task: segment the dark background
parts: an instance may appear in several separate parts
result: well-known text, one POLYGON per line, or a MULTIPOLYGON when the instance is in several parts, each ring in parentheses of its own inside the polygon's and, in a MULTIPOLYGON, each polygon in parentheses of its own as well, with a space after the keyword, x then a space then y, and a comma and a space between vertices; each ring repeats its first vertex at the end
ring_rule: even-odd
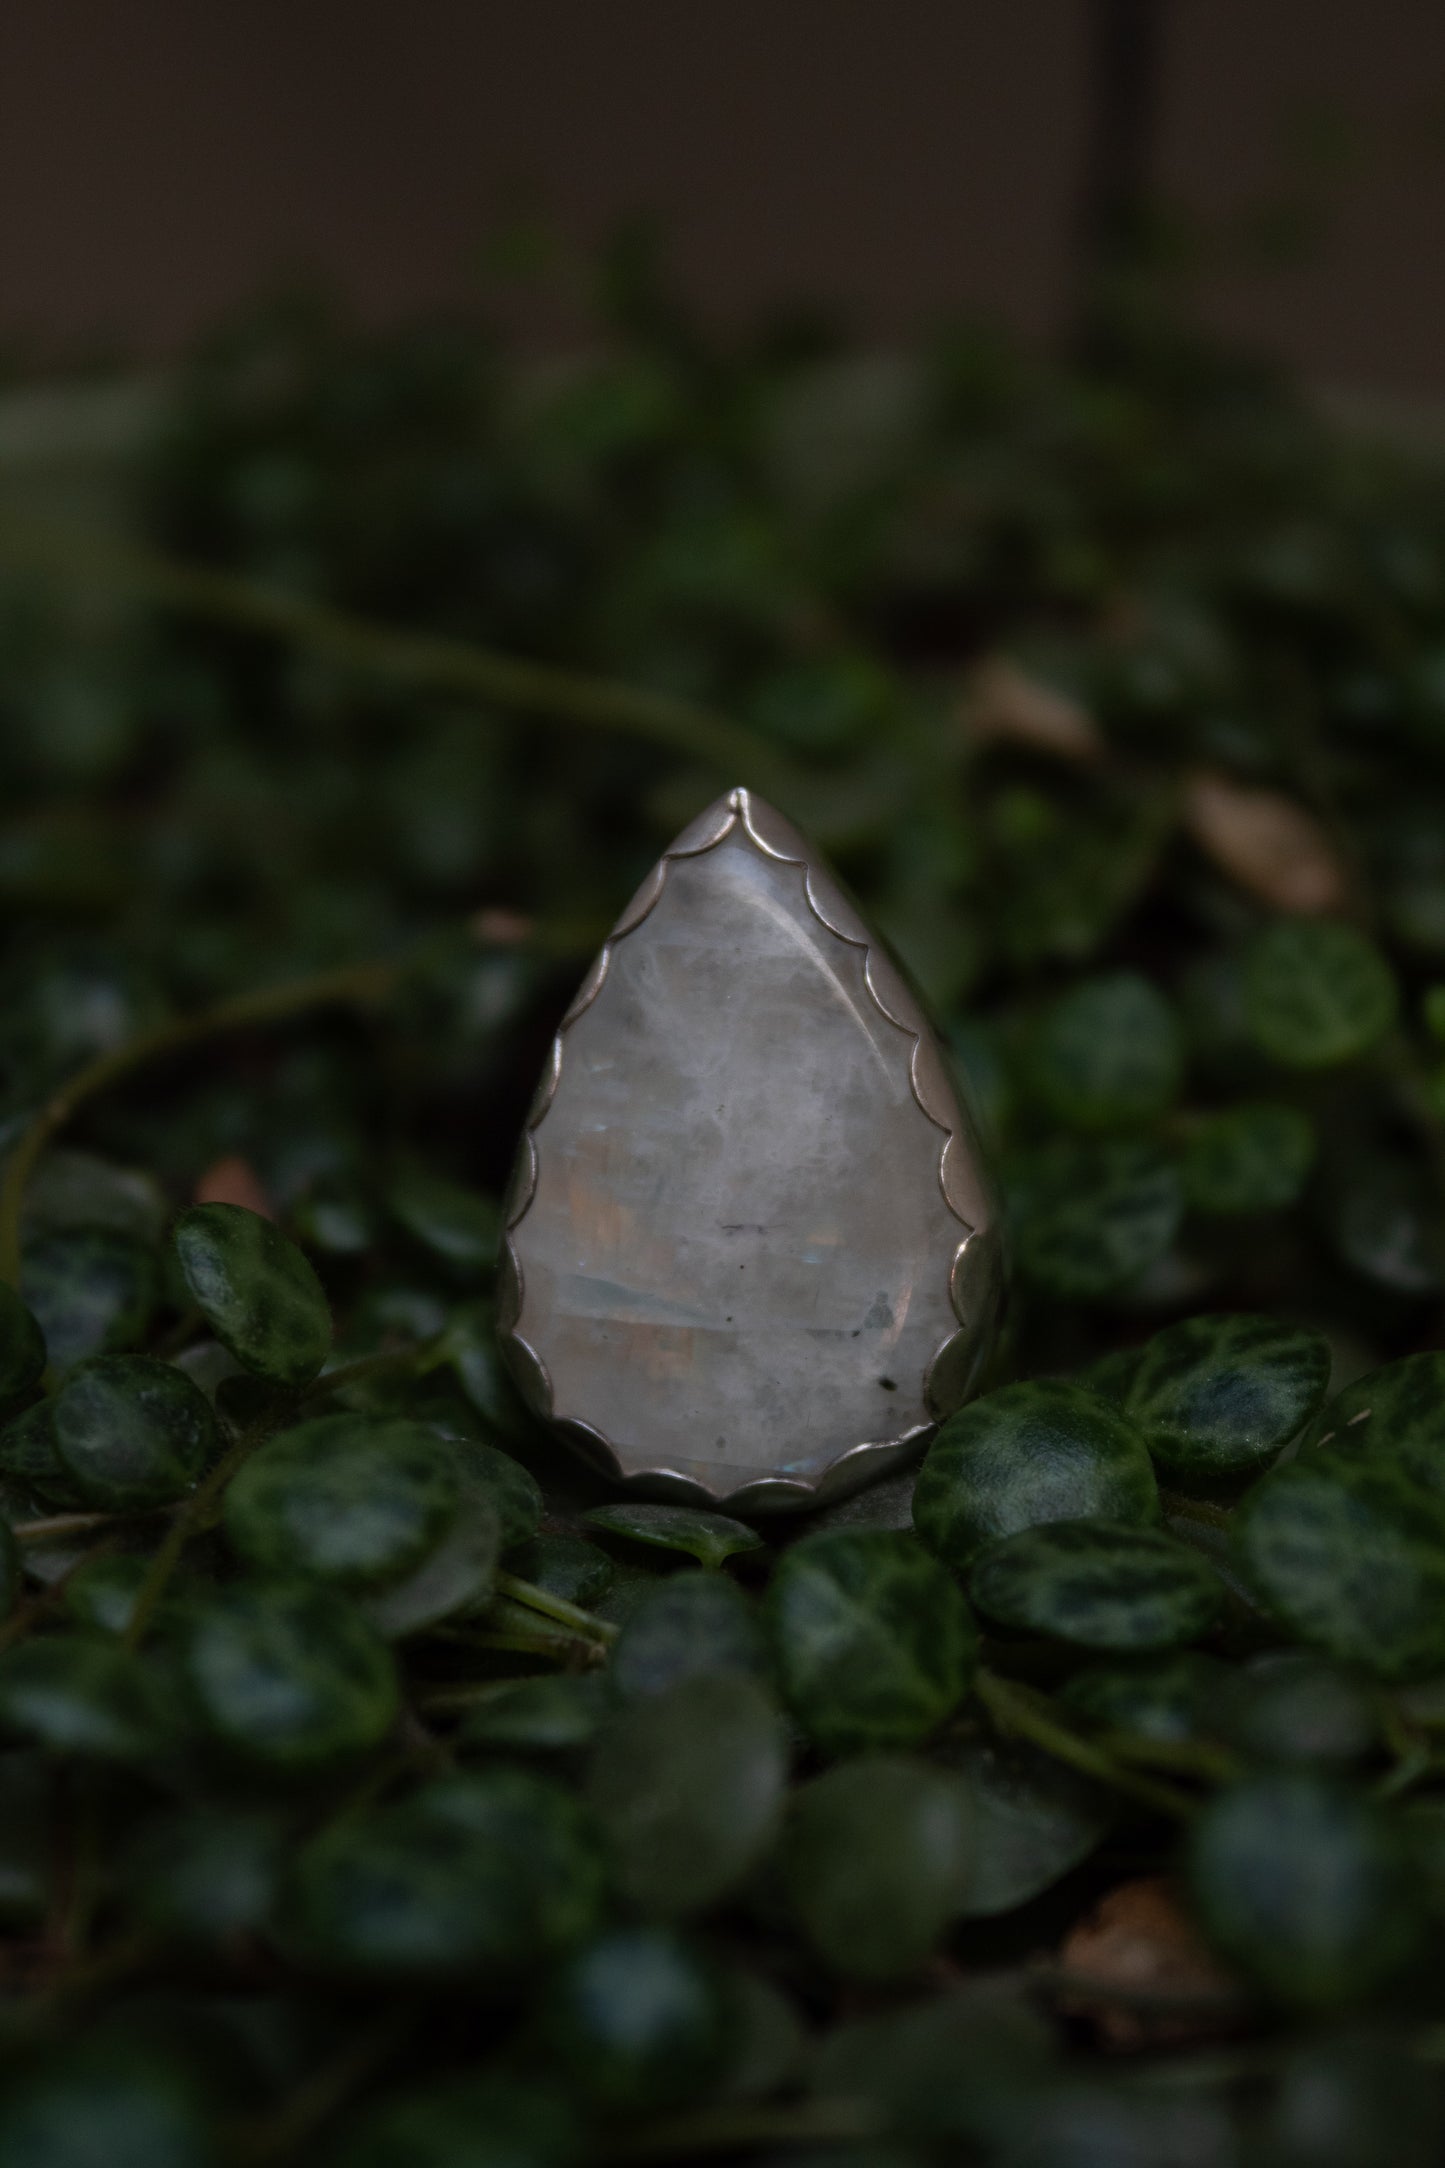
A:
MULTIPOLYGON (((475 0, 247 0, 13 0, 0 17, 0 336, 43 359, 98 340, 160 354, 284 273, 318 269, 368 311, 399 311, 468 294, 486 234, 519 208, 540 208, 583 244, 640 206, 663 214, 688 283, 722 313, 801 293, 842 301, 870 334, 888 338, 960 303, 1039 335, 1059 326, 1070 304, 1090 101, 1086 0, 529 0, 504 7, 475 0)), ((1165 15, 1155 170, 1165 194, 1200 214, 1213 238, 1203 291, 1212 320, 1302 364, 1319 382, 1420 399, 1445 389, 1445 10, 1437 0, 1173 0, 1165 15)))

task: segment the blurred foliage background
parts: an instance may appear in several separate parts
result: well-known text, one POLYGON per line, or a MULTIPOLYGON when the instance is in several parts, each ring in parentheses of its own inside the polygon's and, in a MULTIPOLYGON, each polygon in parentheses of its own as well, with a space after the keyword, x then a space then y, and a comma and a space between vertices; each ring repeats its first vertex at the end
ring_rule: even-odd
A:
MULTIPOLYGON (((889 2168, 972 2159, 1006 2168, 1350 2168, 1439 2157, 1445 1589, 1445 469, 1425 438, 1344 420, 1285 370, 1200 330, 1201 230, 1153 209, 1139 85, 1104 39, 1081 307, 1053 353, 961 318, 886 354, 809 305, 730 329, 693 304, 642 224, 581 263, 529 224, 491 250, 492 304, 378 327, 306 285, 243 309, 160 374, 16 371, 0 441, 0 2168, 176 2167, 325 2158, 357 2168, 521 2168, 702 2157, 889 2168), (722 788, 745 781, 820 841, 923 990, 997 1154, 1015 1275, 987 1394, 943 1428, 923 1466, 807 1522, 766 1526, 616 1500, 527 1418, 498 1364, 489 1310, 502 1184, 551 1031, 611 920, 672 833, 722 788), (590 313, 576 352, 544 362, 505 331, 516 287, 552 280, 590 313)), ((1126 44, 1149 10, 1099 9, 1126 44)))

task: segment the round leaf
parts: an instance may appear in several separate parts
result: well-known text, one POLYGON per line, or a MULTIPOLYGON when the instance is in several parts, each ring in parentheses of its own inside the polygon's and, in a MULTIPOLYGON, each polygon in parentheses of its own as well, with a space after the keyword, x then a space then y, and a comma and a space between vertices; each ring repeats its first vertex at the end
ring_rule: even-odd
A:
POLYGON ((1229 1217, 1283 1210, 1295 1202, 1306 1182, 1315 1154, 1315 1134, 1307 1117, 1292 1107, 1263 1102, 1234 1106, 1202 1118, 1190 1134, 1180 1168, 1186 1200, 1192 1209, 1211 1216, 1229 1217))
POLYGON ((968 1791, 956 1776, 910 1756, 876 1755, 843 1764, 802 1787, 793 1800, 783 1847, 782 1872, 788 1897, 808 1942, 831 1968, 849 1977, 882 1981, 911 1972, 929 1955, 963 1904, 971 1868, 971 1828, 968 1791))
POLYGON ((317 1375, 331 1346, 331 1319, 323 1289, 307 1259, 268 1220, 239 1206, 207 1203, 181 1212, 173 1228, 174 1247, 189 1294, 214 1332, 245 1369, 283 1384, 302 1385, 317 1375))
POLYGON ((1245 960, 1244 999, 1249 1029, 1260 1047, 1274 1060, 1288 1066, 1310 1069, 1338 1065, 1365 1053, 1391 1028, 1397 1015, 1398 993, 1391 969, 1370 939, 1353 926, 1323 919, 1291 918, 1277 920, 1256 937, 1245 960))
POLYGON ((163 1504, 179 1498, 193 1486, 219 1448, 219 1433, 211 1406, 195 1383, 177 1367, 147 1355, 98 1357, 75 1368, 53 1402, 50 1425, 56 1452, 81 1497, 95 1506, 120 1511, 163 1504))
POLYGON ((38 1384, 46 1366, 46 1343, 39 1324, 17 1294, 5 1282, 0 1282, 0 1404, 21 1398, 38 1384))
POLYGON ((156 1683, 141 1657, 115 1642, 71 1633, 28 1639, 0 1654, 0 1727, 50 1753, 103 1761, 135 1762, 157 1751, 165 1740, 163 1714, 156 1683))
POLYGON ((1235 1517, 1234 1542, 1243 1573, 1271 1613, 1301 1641, 1385 1679, 1418 1678, 1445 1667, 1445 1508, 1398 1470, 1368 1461, 1347 1461, 1333 1450, 1270 1472, 1250 1493, 1235 1517))
POLYGON ((555 1974, 541 2008, 544 2034, 569 2080, 601 2106, 618 2113, 672 2108, 698 2095, 720 2071, 729 2043, 729 2011, 721 1980, 690 1947, 665 1928, 618 1929, 575 1953, 555 1974))
POLYGON ((58 1508, 77 1507, 84 1503, 74 1478, 60 1459, 55 1442, 53 1423, 53 1402, 42 1399, 0 1430, 0 1469, 26 1492, 44 1504, 58 1508))
POLYGON ((565 1533, 541 1534, 513 1558, 514 1569, 520 1576, 546 1592, 587 1610, 603 1598, 614 1581, 614 1563, 601 1548, 580 1537, 565 1533))
POLYGON ((286 1932, 311 1959, 332 1968, 386 1977, 509 1980, 538 1966, 595 1927, 603 1896, 601 1861, 587 1818, 571 1795, 546 1779, 516 1769, 498 1769, 437 1779, 402 1801, 342 1818, 307 1845, 296 1864, 283 1917, 286 1932))
POLYGON ((976 1659, 976 1636, 965 1602, 945 1570, 907 1532, 844 1529, 805 1537, 783 1555, 767 1594, 767 1617, 779 1672, 790 1705, 809 1737, 827 1753, 847 1753, 870 1747, 909 1746, 931 1733, 957 1706, 971 1685, 976 1659))
POLYGON ((506 1753, 566 1752, 591 1745, 603 1721, 608 1701, 602 1677, 593 1674, 545 1676, 498 1682, 470 1705, 456 1737, 459 1748, 506 1753))
POLYGON ((454 1452, 426 1426, 410 1421, 343 1414, 314 1419, 277 1434, 249 1457, 229 1485, 225 1500, 225 1525, 230 1542, 242 1557, 262 1571, 308 1573, 352 1587, 394 1581, 414 1568, 439 1539, 457 1507, 458 1481, 454 1452))
POLYGON ((489 1488, 464 1486, 460 1501, 437 1541, 409 1573, 381 1588, 357 1594, 357 1607, 387 1640, 399 1640, 454 1616, 474 1616, 484 1610, 493 1598, 502 1546, 501 1527, 489 1488))
POLYGON ((574 2107, 543 2082, 529 2085, 493 2072, 465 2072, 435 2081, 417 2091, 369 2102, 336 2157, 336 2168, 573 2168, 583 2155, 583 2136, 574 2107))
POLYGON ((220 1587, 189 1608, 184 1649, 185 1670, 202 1715, 220 1742, 239 1753, 282 1772, 322 1770, 378 1745, 390 1729, 398 1708, 397 1678, 390 1652, 352 1605, 315 1582, 267 1583, 220 1587))
POLYGON ((22 1568, 19 1548, 8 1521, 0 1517, 0 1618, 7 1617, 14 1608, 20 1591, 22 1568))
POLYGON ((158 1295, 156 1259, 150 1248, 125 1235, 99 1228, 49 1235, 27 1245, 21 1289, 43 1335, 52 1367, 62 1372, 89 1356, 135 1346, 145 1337, 158 1295))
POLYGON ((1331 1351, 1323 1335, 1267 1316, 1198 1316, 1158 1333, 1141 1352, 1126 1395, 1126 1409, 1142 1431, 1155 1458, 1167 1469, 1191 1477, 1215 1477, 1253 1466, 1277 1453, 1320 1406, 1328 1383, 1331 1351))
POLYGON ((160 1932, 189 1943, 214 1944, 263 1930, 275 1910, 286 1847, 284 1826, 273 1816, 259 1811, 192 1805, 145 1821, 127 1862, 127 1885, 146 1921, 160 1932))
POLYGON ((618 1712, 602 1732, 590 1767, 587 1794, 605 1837, 617 1885, 625 1897, 644 1911, 672 1917, 704 1909, 732 1890, 764 1852, 781 1810, 788 1765, 781 1719, 761 1686, 741 1672, 694 1679, 618 1712))
POLYGON ((0 2168, 126 2168, 215 2168, 216 2151, 190 2080, 131 2047, 112 2047, 81 2047, 47 2061, 39 2071, 29 2070, 8 2086, 0 2110, 0 2168))
POLYGON ((1399 1969, 1413 1942, 1416 1907, 1405 1858, 1386 1824, 1367 1801, 1306 1773, 1258 1776, 1218 1796, 1203 1808, 1191 1832, 1187 1860, 1190 1886, 1200 1918, 1217 1947, 1272 1995, 1286 2002, 1321 2008, 1362 1999, 1399 1969))
POLYGON ((1393 1462, 1426 1488, 1445 1494, 1445 1353, 1431 1350, 1402 1358, 1358 1378, 1331 1399, 1318 1416, 1301 1451, 1308 1456, 1327 1447, 1336 1457, 1362 1455, 1393 1462))
POLYGON ((1100 1727, 1165 1745, 1193 1742, 1208 1730, 1215 1703, 1230 1667, 1196 1650, 1163 1655, 1089 1664, 1072 1675, 1059 1689, 1059 1699, 1100 1727))
POLYGON ((509 1454, 500 1449, 468 1438, 457 1441, 458 1458, 470 1484, 489 1499, 499 1522, 503 1551, 511 1551, 535 1537, 544 1510, 541 1489, 532 1473, 509 1454))
POLYGON ((638 1504, 625 1501, 594 1508, 582 1516, 588 1525, 610 1535, 619 1536, 644 1545, 688 1553, 706 1567, 720 1567, 730 1556, 763 1548, 762 1538, 748 1526, 727 1516, 684 1507, 638 1504))
POLYGON ((473 1280, 493 1270, 503 1225, 496 1203, 479 1193, 445 1179, 413 1169, 394 1181, 388 1197, 393 1213, 409 1234, 460 1275, 473 1280))
POLYGON ((1155 1477, 1142 1436, 1126 1416, 1086 1389, 1051 1379, 1010 1385, 970 1404, 945 1422, 934 1439, 918 1477, 913 1499, 913 1522, 923 1540, 947 1565, 963 1569, 986 1542, 1048 1521, 1099 1517, 1142 1523, 1158 1520, 1159 1507, 1155 1477))
POLYGON ((1229 1668, 1214 1695, 1213 1714, 1219 1736, 1242 1755, 1256 1762, 1347 1768, 1364 1760, 1378 1744, 1379 1725, 1372 1696, 1358 1681, 1307 1649, 1279 1649, 1262 1652, 1242 1665, 1229 1668))
POLYGON ((1182 1034, 1169 1002, 1145 979, 1134 972, 1120 972, 1084 980, 1053 1003, 1035 1027, 1029 1050, 1028 1077, 1037 1097, 1056 1119, 1086 1131, 1143 1125, 1165 1111, 1178 1094, 1183 1072, 1182 1034))
POLYGON ((626 1620, 612 1653, 609 1674, 615 1695, 629 1701, 665 1692, 681 1680, 721 1672, 761 1672, 765 1660, 760 1631, 750 1602, 734 1583, 718 1574, 690 1571, 676 1575, 646 1592, 626 1620))
POLYGON ((1043 1525, 997 1542, 976 1561, 969 1585, 976 1606, 997 1623, 1092 1648, 1125 1651, 1171 1648, 1196 1639, 1211 1625, 1223 1598, 1223 1586, 1207 1561, 1162 1531, 1102 1521, 1083 1520, 1043 1525))
POLYGON ((1183 1201, 1178 1172, 1167 1156, 1153 1145, 1135 1140, 1113 1139, 1097 1143, 1059 1142, 1039 1152, 1019 1170, 1009 1192, 1019 1270, 1045 1290, 1071 1299, 1106 1295, 1135 1280, 1170 1247, 1182 1215, 1183 1201))
POLYGON ((1115 1817, 1114 1802, 1103 1789, 1022 1742, 998 1742, 975 1738, 949 1757, 948 1764, 967 1788, 971 1806, 971 1839, 968 1869, 958 1903, 961 1916, 993 1917, 1025 1904, 1093 1853, 1115 1817))

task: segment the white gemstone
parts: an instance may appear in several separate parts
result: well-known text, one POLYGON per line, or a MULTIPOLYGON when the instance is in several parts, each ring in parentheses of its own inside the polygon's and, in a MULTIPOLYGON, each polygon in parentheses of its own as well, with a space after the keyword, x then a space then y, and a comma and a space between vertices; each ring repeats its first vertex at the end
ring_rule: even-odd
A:
POLYGON ((524 1145, 510 1240, 512 1349, 525 1385, 546 1414, 590 1440, 599 1459, 673 1494, 795 1503, 862 1445, 854 1472, 881 1465, 959 1396, 990 1320, 991 1209, 975 1151, 930 1033, 900 978, 803 840, 759 800, 739 790, 713 807, 665 854, 614 933, 562 1027, 524 1145))

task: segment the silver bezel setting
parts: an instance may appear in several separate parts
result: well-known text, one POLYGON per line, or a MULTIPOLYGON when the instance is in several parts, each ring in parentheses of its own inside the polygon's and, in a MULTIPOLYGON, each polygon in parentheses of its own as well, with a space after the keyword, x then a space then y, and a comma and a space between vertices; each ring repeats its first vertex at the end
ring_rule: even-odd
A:
POLYGON ((747 1514, 809 1508, 837 1499, 903 1461, 926 1441, 938 1422, 966 1399, 981 1366, 1002 1278, 997 1226, 978 1143, 960 1106, 935 1035, 901 973, 806 839, 786 819, 741 786, 715 801, 670 844, 621 915, 560 1023, 524 1126, 508 1196, 498 1290, 498 1326, 504 1354, 528 1406, 627 1494, 747 1514), (913 1039, 908 1059, 912 1098, 941 1135, 938 1175, 941 1194, 960 1230, 949 1268, 949 1294, 957 1325, 932 1357, 922 1384, 930 1418, 889 1437, 865 1440, 841 1454, 815 1482, 781 1476, 753 1480, 736 1491, 716 1490, 666 1465, 629 1469, 615 1443, 582 1416, 556 1408, 551 1377, 525 1330, 525 1280, 513 1237, 536 1195, 540 1135, 561 1079, 567 1033, 599 996, 616 946, 645 921, 663 892, 672 862, 709 852, 739 829, 763 855, 802 868, 805 899, 818 924, 841 942, 863 951, 864 982, 882 1017, 913 1039))

